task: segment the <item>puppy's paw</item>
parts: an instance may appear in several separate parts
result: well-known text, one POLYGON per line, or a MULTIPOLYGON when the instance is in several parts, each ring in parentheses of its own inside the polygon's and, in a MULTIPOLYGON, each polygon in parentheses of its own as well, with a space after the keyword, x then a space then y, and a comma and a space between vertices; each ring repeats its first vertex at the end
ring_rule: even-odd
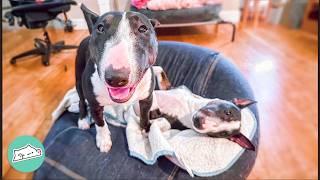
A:
POLYGON ((88 122, 87 118, 83 118, 85 119, 79 119, 78 122, 78 128, 84 130, 91 128, 90 127, 90 122, 88 122))
POLYGON ((100 150, 100 152, 107 152, 105 153, 109 152, 110 148, 111 150, 112 144, 111 138, 109 134, 105 135, 100 134, 100 135, 97 134, 96 138, 96 142, 97 146, 100 150))

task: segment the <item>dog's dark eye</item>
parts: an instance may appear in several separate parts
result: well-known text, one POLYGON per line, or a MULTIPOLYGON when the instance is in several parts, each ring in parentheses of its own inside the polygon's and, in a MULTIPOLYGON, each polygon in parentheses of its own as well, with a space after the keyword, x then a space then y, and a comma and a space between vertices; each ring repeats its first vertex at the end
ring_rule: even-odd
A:
POLYGON ((225 112, 226 115, 231 115, 232 114, 231 111, 227 110, 225 112))
POLYGON ((138 30, 140 33, 144 33, 148 31, 148 29, 145 25, 141 25, 138 29, 138 30))
POLYGON ((227 136, 228 134, 228 133, 224 131, 220 134, 223 136, 227 136))
POLYGON ((103 33, 104 31, 104 26, 102 24, 98 24, 97 28, 98 32, 103 33))

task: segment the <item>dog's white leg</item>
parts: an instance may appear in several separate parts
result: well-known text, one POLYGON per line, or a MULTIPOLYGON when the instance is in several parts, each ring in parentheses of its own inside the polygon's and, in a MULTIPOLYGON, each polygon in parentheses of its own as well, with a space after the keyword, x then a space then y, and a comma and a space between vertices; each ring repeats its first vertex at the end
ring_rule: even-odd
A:
POLYGON ((79 129, 85 130, 90 128, 90 125, 91 123, 88 116, 86 116, 86 117, 82 119, 78 119, 78 125, 79 129))
POLYGON ((96 136, 96 142, 97 146, 100 150, 100 152, 107 152, 111 149, 112 143, 111 137, 110 135, 110 131, 109 131, 107 123, 105 121, 104 126, 100 127, 96 125, 95 125, 97 133, 96 136))

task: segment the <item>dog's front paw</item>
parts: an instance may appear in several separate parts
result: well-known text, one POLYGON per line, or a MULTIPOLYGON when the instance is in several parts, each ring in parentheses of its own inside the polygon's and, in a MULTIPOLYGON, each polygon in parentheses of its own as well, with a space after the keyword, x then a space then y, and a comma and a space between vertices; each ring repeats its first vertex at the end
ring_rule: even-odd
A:
POLYGON ((112 144, 112 143, 110 135, 106 135, 106 136, 99 135, 97 134, 96 138, 96 142, 97 146, 100 150, 100 152, 107 152, 105 153, 109 152, 110 148, 111 150, 112 144))
POLYGON ((100 127, 96 125, 97 134, 96 137, 96 142, 97 146, 100 150, 100 152, 105 152, 107 153, 111 148, 112 144, 111 135, 110 137, 110 132, 106 124, 104 126, 100 127))
POLYGON ((78 122, 78 128, 84 130, 91 128, 90 127, 90 122, 88 122, 87 118, 83 118, 85 119, 79 119, 78 122))

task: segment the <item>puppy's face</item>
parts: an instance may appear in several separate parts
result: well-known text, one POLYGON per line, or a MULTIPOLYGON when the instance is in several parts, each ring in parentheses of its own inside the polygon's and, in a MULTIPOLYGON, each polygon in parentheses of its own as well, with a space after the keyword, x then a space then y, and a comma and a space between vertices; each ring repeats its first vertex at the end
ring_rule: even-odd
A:
POLYGON ((249 99, 236 98, 232 101, 229 101, 218 99, 210 102, 206 105, 200 109, 195 112, 193 116, 193 125, 195 130, 200 133, 205 133, 213 137, 229 137, 236 134, 240 134, 241 120, 241 109, 257 102, 249 99))
POLYGON ((135 89, 149 67, 153 65, 155 62, 158 50, 158 46, 154 27, 157 21, 148 19, 145 15, 134 12, 110 12, 101 16, 97 16, 90 14, 82 8, 84 12, 87 21, 89 26, 91 20, 91 35, 89 43, 89 50, 91 55, 91 59, 95 62, 98 73, 100 78, 105 84, 110 97, 114 102, 121 103, 128 101, 135 91, 135 89))
POLYGON ((241 124, 241 111, 239 107, 232 103, 228 101, 222 100, 216 100, 209 103, 205 106, 198 110, 193 116, 193 121, 194 129, 200 133, 205 133, 210 136, 217 137, 228 137, 234 134, 239 133, 241 124))
POLYGON ((226 138, 240 145, 240 146, 249 150, 255 150, 255 148, 251 141, 240 132, 241 122, 241 109, 257 102, 252 100, 248 99, 235 98, 232 102, 218 99, 211 102, 206 105, 194 113, 193 118, 193 125, 195 130, 200 133, 204 133, 211 137, 215 137, 226 138))

